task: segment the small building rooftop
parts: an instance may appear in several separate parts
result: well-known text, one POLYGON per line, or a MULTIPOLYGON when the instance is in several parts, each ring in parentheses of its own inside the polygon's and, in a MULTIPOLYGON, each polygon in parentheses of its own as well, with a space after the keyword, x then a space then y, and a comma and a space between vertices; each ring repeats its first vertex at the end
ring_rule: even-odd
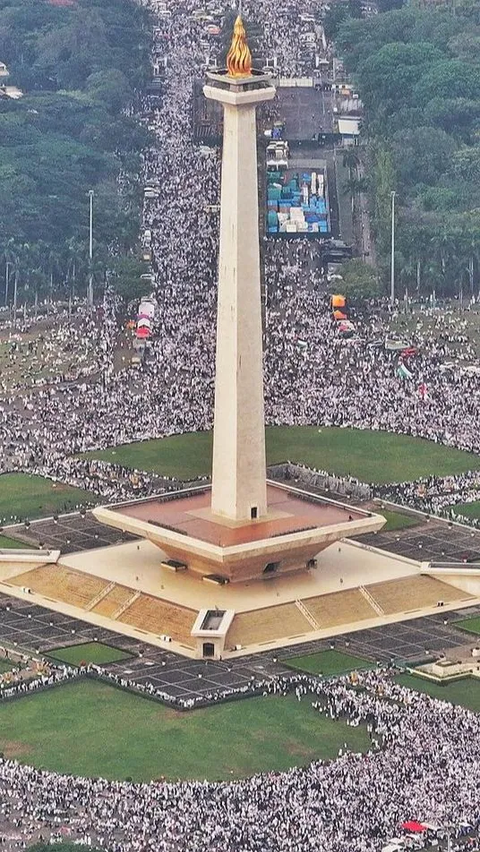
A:
POLYGON ((17 100, 23 97, 23 93, 18 87, 2 85, 0 83, 0 98, 4 98, 13 100, 17 100))
POLYGON ((348 116, 345 116, 338 118, 338 132, 343 136, 358 136, 360 132, 360 119, 348 116))

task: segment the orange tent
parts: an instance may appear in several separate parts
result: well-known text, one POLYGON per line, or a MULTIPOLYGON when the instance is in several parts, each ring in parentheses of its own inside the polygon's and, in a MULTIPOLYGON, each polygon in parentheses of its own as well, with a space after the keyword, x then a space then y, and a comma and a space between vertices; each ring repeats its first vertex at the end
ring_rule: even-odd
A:
POLYGON ((331 304, 332 308, 345 308, 346 304, 346 300, 345 296, 338 294, 331 296, 331 304))
POLYGON ((348 319, 346 314, 339 310, 334 310, 333 312, 333 316, 335 320, 344 320, 348 319))

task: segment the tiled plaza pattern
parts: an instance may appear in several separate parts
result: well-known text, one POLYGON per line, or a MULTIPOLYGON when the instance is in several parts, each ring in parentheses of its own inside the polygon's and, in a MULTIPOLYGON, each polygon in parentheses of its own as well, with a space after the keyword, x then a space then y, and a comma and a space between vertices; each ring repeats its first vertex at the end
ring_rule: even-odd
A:
POLYGON ((109 670, 139 683, 151 682, 156 688, 176 697, 188 699, 227 687, 241 687, 253 679, 272 677, 288 671, 283 662, 296 656, 335 647, 375 661, 388 662, 395 659, 401 662, 423 658, 427 652, 433 657, 445 649, 467 643, 474 644, 474 638, 455 628, 454 622, 471 614, 480 614, 480 605, 465 609, 341 635, 332 640, 307 642, 297 646, 221 662, 191 660, 87 623, 5 595, 0 595, 0 644, 34 651, 40 654, 52 653, 53 649, 73 643, 97 641, 116 646, 133 654, 131 658, 104 666, 109 670))
MULTIPOLYGON (((480 561, 480 531, 457 525, 435 518, 430 520, 420 519, 420 523, 416 526, 401 530, 368 534, 362 536, 357 539, 364 544, 389 551, 395 554, 419 561, 452 562, 469 562, 480 561)), ((381 508, 377 505, 376 509, 381 515, 381 508)))
MULTIPOLYGON (((95 639, 133 652, 130 659, 108 665, 109 669, 139 682, 152 682, 155 687, 176 696, 189 698, 229 686, 238 687, 252 679, 278 675, 287 670, 280 661, 335 646, 373 661, 414 660, 425 656, 427 651, 433 656, 448 648, 475 641, 471 637, 455 628, 454 621, 480 612, 480 605, 468 608, 340 635, 333 640, 319 640, 221 662, 208 662, 191 660, 136 640, 24 601, 2 595, 0 599, 0 642, 44 653, 73 642, 87 642, 95 639)), ((397 531, 361 536, 362 543, 417 560, 451 561, 455 562, 480 560, 480 533, 434 519, 421 521, 418 526, 397 531)), ((18 536, 23 541, 61 549, 62 553, 93 549, 133 538, 98 523, 89 512, 84 518, 79 513, 32 522, 28 530, 22 525, 7 530, 8 535, 18 536)), ((104 605, 117 606, 117 599, 109 602, 105 596, 104 605)))
POLYGON ((63 554, 78 552, 134 540, 134 536, 104 525, 98 522, 90 511, 84 515, 78 512, 57 517, 32 521, 27 529, 24 524, 20 524, 4 528, 4 534, 10 537, 17 538, 28 546, 43 546, 53 549, 60 549, 63 554))

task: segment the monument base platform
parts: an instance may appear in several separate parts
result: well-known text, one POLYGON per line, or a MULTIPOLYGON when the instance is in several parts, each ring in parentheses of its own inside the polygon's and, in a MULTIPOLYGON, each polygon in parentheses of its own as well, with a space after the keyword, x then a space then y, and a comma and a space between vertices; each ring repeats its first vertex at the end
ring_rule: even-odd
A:
POLYGON ((96 508, 93 513, 101 522, 149 540, 165 553, 172 569, 186 569, 219 584, 234 583, 315 569, 317 554, 337 540, 380 529, 386 521, 382 516, 280 484, 269 482, 267 488, 267 514, 259 518, 240 522, 212 513, 210 488, 193 489, 138 501, 96 508))

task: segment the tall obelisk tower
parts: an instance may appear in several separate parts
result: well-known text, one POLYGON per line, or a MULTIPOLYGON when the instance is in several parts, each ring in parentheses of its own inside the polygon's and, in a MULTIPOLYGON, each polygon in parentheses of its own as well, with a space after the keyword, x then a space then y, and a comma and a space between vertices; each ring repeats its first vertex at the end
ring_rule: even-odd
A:
POLYGON ((225 74, 208 74, 209 82, 204 88, 204 95, 223 104, 224 112, 219 264, 212 492, 212 513, 233 521, 244 522, 261 518, 267 514, 263 371, 258 199, 256 105, 274 98, 275 89, 269 76, 252 71, 251 54, 247 43, 242 18, 237 16, 225 74))

